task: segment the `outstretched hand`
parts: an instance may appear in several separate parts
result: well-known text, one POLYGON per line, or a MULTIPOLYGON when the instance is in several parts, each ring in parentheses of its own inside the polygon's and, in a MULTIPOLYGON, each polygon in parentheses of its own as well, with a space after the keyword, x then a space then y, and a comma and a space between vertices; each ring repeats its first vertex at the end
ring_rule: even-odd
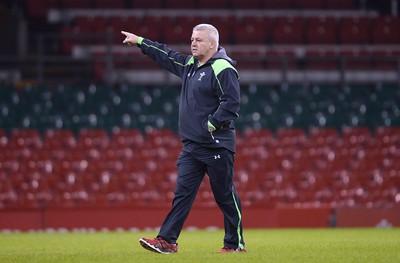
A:
POLYGON ((123 44, 134 45, 132 44, 137 44, 138 40, 138 36, 132 33, 124 31, 121 31, 122 34, 126 36, 126 37, 123 42, 123 44))

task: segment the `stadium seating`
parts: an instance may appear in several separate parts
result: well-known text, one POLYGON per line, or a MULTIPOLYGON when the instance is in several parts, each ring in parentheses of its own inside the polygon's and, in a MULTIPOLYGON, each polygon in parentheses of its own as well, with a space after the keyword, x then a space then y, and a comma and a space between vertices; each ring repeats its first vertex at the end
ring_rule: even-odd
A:
MULTIPOLYGON (((173 196, 173 183, 176 178, 175 161, 180 152, 181 144, 175 130, 176 124, 165 122, 157 128, 157 119, 168 119, 177 115, 176 108, 178 89, 153 87, 99 87, 92 85, 88 87, 56 87, 52 89, 41 87, 18 90, 12 87, 2 87, 3 103, 10 111, 3 115, 0 133, 0 208, 78 207, 95 207, 168 205, 173 196), (40 119, 33 111, 27 115, 26 109, 35 109, 39 103, 45 105, 40 110, 40 119), (125 126, 119 121, 129 115, 131 119, 125 126), (98 116, 96 124, 91 126, 90 115, 98 116), (29 119, 30 122, 7 120, 8 118, 29 119)), ((243 197, 243 205, 319 204, 352 206, 366 204, 371 206, 396 205, 399 188, 400 132, 398 127, 390 124, 398 122, 399 89, 390 85, 334 87, 314 85, 310 87, 295 85, 277 87, 251 85, 242 89, 243 113, 238 120, 238 156, 236 160, 236 184, 243 197), (358 121, 355 126, 354 119, 357 115, 358 121)), ((196 205, 203 206, 215 205, 206 179, 201 187, 196 205)))
POLYGON ((355 10, 358 6, 357 1, 353 0, 266 0, 262 1, 258 0, 226 0, 217 2, 213 1, 184 0, 169 0, 165 1, 157 0, 148 1, 144 0, 118 0, 114 1, 102 0, 46 0, 42 1, 38 0, 28 0, 28 11, 32 14, 45 16, 47 11, 52 8, 77 9, 128 9, 159 9, 163 8, 172 9, 194 9, 198 8, 205 9, 270 9, 274 10, 289 9, 314 10, 332 9, 335 10, 355 10))
POLYGON ((400 18, 396 17, 395 18, 389 17, 379 17, 377 18, 376 18, 372 26, 372 42, 375 44, 394 44, 399 43, 400 39, 400 34, 399 30, 400 22, 400 18))
POLYGON ((325 3, 326 8, 330 9, 343 10, 349 10, 356 9, 357 5, 357 1, 355 0, 326 0, 325 3))
MULTIPOLYGON (((50 207, 150 207, 171 206, 176 176, 176 159, 182 148, 177 130, 180 87, 173 85, 69 85, 58 83, 44 86, 0 86, 0 209, 34 209, 50 207)), ((325 205, 333 207, 362 205, 372 207, 398 206, 400 187, 400 91, 398 83, 373 82, 369 83, 303 83, 257 84, 242 85, 240 115, 237 121, 237 155, 235 161, 235 182, 244 206, 325 205)), ((400 53, 400 18, 360 11, 358 0, 225 0, 221 1, 175 0, 162 1, 134 0, 27 0, 27 12, 30 17, 45 20, 49 9, 69 11, 68 19, 52 26, 64 34, 59 46, 62 54, 73 54, 77 45, 91 50, 95 81, 104 79, 107 55, 105 32, 112 37, 112 55, 115 69, 158 69, 154 64, 139 55, 139 49, 122 49, 120 29, 133 30, 140 35, 179 47, 188 45, 193 25, 204 21, 220 28, 220 40, 238 62, 238 69, 257 70, 299 70, 336 71, 344 68, 356 71, 384 70, 397 72, 400 53)), ((206 178, 200 187, 196 206, 216 206, 206 178)))
POLYGON ((332 15, 314 16, 305 17, 301 15, 279 16, 255 16, 245 15, 237 16, 233 14, 226 16, 207 16, 199 12, 197 17, 191 16, 181 16, 177 17, 144 15, 140 17, 100 16, 76 16, 71 23, 63 25, 62 30, 71 31, 67 28, 76 28, 82 33, 103 33, 111 30, 117 33, 123 28, 128 26, 144 37, 167 43, 171 45, 176 44, 188 43, 187 37, 183 41, 180 37, 180 32, 184 33, 190 32, 193 26, 199 23, 206 22, 212 23, 221 29, 222 40, 235 39, 235 44, 247 44, 244 33, 255 33, 261 36, 249 43, 254 44, 306 44, 313 45, 328 44, 332 45, 337 44, 399 44, 400 40, 397 36, 399 22, 398 18, 367 16, 369 15, 360 15, 337 17, 332 15), (175 28, 183 27, 177 33, 175 28), (145 26, 152 29, 145 31, 145 26))
POLYGON ((27 4, 28 13, 37 16, 51 9, 70 12, 70 14, 53 26, 64 34, 59 48, 64 54, 78 56, 83 53, 92 58, 93 78, 106 81, 108 73, 106 71, 110 56, 107 45, 110 37, 113 45, 111 50, 114 69, 121 70, 131 69, 156 70, 157 66, 140 56, 136 59, 130 59, 138 53, 132 49, 123 49, 122 43, 121 29, 134 31, 140 35, 157 41, 166 43, 176 48, 188 45, 189 37, 186 32, 190 32, 194 25, 202 22, 211 23, 220 28, 220 42, 226 47, 236 46, 232 52, 239 63, 238 67, 242 70, 281 70, 285 68, 292 70, 310 69, 337 70, 386 70, 397 71, 400 38, 398 38, 399 19, 362 9, 359 1, 304 0, 266 1, 253 0, 249 1, 242 0, 206 1, 193 0, 189 1, 172 0, 166 1, 144 1, 140 0, 118 1, 91 0, 83 1, 49 0, 45 1, 29 0, 27 4), (207 12, 207 10, 220 10, 220 12, 207 12), (269 50, 260 52, 265 46, 269 50), (284 52, 282 46, 288 46, 284 52), (271 62, 264 61, 270 57, 271 62), (135 13, 129 14, 130 9, 135 13), (125 11, 120 13, 115 10, 125 11))
POLYGON ((365 16, 366 17, 345 17, 340 20, 340 24, 338 29, 339 35, 339 43, 344 44, 357 44, 370 43, 370 36, 369 31, 371 21, 370 18, 365 16))
POLYGON ((306 28, 304 33, 306 38, 305 42, 309 44, 318 44, 316 45, 325 44, 337 44, 337 20, 333 17, 325 17, 311 17, 308 19, 306 28))
POLYGON ((87 49, 93 60, 95 75, 98 79, 104 79, 106 75, 106 63, 109 55, 106 46, 108 42, 105 32, 112 36, 112 42, 114 46, 112 53, 113 65, 115 69, 159 69, 156 65, 145 59, 132 49, 123 50, 121 43, 123 39, 120 33, 121 29, 133 30, 138 34, 153 40, 166 43, 176 48, 181 49, 189 43, 189 37, 186 32, 190 32, 193 25, 204 22, 211 23, 220 28, 220 40, 222 45, 230 49, 232 45, 238 46, 232 52, 239 64, 239 69, 276 70, 282 69, 282 59, 286 60, 289 65, 288 69, 326 69, 339 71, 343 68, 351 70, 397 70, 399 48, 396 46, 400 41, 397 37, 398 19, 365 15, 341 16, 324 15, 318 16, 284 15, 272 16, 229 15, 219 16, 214 15, 208 16, 198 12, 199 15, 183 16, 176 17, 145 14, 141 17, 123 16, 77 16, 69 23, 63 24, 60 29, 65 35, 61 45, 62 51, 68 54, 73 53, 75 47, 104 47, 100 49, 87 49), (262 60, 271 56, 272 60, 269 64, 262 60), (299 53, 292 46, 305 50, 299 53), (268 47, 267 53, 258 51, 268 47), (282 51, 284 46, 289 47, 282 51), (136 55, 136 59, 131 58, 136 55))

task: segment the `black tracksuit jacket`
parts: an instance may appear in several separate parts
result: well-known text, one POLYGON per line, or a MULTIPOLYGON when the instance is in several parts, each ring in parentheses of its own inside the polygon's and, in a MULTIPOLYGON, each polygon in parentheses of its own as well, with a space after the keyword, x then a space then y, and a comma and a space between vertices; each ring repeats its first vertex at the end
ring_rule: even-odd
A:
POLYGON ((198 68, 198 61, 191 55, 185 55, 175 51, 162 44, 140 37, 138 43, 143 53, 147 55, 158 64, 182 79, 182 85, 179 108, 179 130, 184 146, 193 142, 201 145, 205 147, 216 148, 222 147, 234 152, 236 151, 236 134, 234 125, 234 121, 238 116, 240 101, 240 90, 238 73, 234 67, 235 63, 232 59, 227 56, 224 48, 219 47, 217 52, 208 62, 198 68), (209 120, 217 129, 213 134, 209 133, 207 123, 209 120))

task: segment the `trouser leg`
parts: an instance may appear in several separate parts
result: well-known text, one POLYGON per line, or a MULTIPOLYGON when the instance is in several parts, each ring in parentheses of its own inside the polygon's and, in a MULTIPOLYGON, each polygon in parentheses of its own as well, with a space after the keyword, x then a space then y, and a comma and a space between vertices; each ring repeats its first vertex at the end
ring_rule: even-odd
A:
POLYGON ((164 238, 168 243, 176 243, 182 229, 185 221, 187 218, 197 193, 199 187, 205 174, 206 166, 192 157, 190 153, 182 152, 177 161, 178 173, 174 194, 174 198, 172 204, 172 208, 163 223, 158 235, 164 238))
POLYGON ((226 149, 217 149, 212 150, 215 157, 210 159, 207 163, 207 172, 209 176, 212 189, 215 199, 224 216, 224 226, 225 230, 224 245, 230 248, 243 248, 244 244, 242 224, 242 209, 240 199, 233 183, 234 169, 234 154, 226 149))

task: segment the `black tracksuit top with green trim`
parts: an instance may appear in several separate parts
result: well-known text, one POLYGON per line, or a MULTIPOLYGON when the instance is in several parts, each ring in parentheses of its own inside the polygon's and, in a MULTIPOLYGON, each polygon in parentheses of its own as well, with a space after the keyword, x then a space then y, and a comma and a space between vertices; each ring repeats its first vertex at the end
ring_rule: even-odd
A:
POLYGON ((234 121, 238 116, 238 112, 240 104, 240 94, 239 77, 236 69, 232 66, 236 63, 226 55, 225 48, 219 47, 217 53, 206 63, 198 68, 198 61, 191 55, 185 55, 175 51, 162 44, 143 38, 139 38, 138 45, 141 49, 143 53, 147 55, 158 64, 182 79, 182 85, 179 108, 179 121, 178 125, 181 138, 184 146, 193 142, 201 145, 205 147, 216 148, 223 147, 235 153, 236 147, 236 134, 234 125, 234 121), (209 133, 207 123, 209 120, 217 129, 213 134, 209 133))

